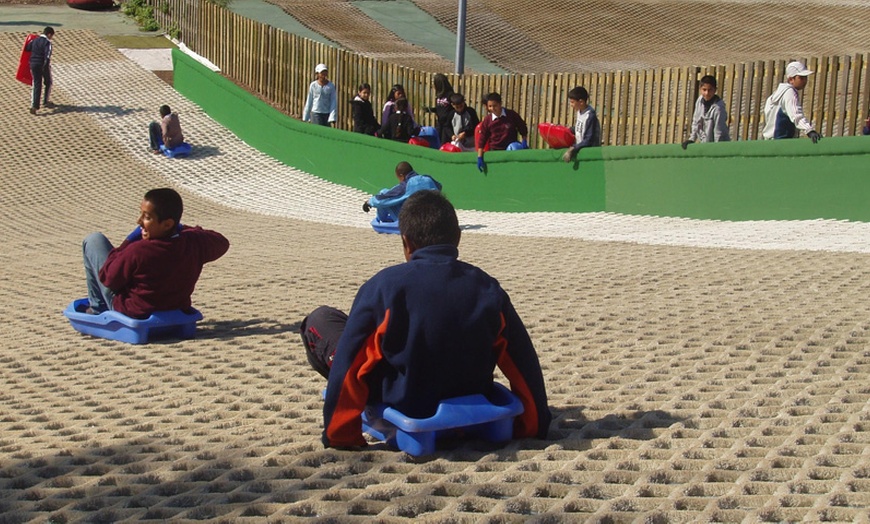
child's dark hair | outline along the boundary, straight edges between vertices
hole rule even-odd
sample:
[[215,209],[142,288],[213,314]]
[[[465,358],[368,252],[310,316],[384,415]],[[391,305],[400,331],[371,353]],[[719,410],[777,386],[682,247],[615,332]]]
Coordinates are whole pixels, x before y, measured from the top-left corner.
[[406,111],[408,108],[408,102],[406,98],[402,97],[401,97],[395,100],[395,107],[396,111]]
[[162,117],[168,116],[171,112],[170,106],[166,105],[162,105],[159,109],[159,112]]
[[410,163],[406,161],[402,161],[397,164],[396,170],[396,174],[406,175],[414,170]]
[[462,94],[456,93],[455,93],[449,97],[449,102],[452,104],[464,104],[465,102],[465,98]]
[[448,244],[458,247],[461,235],[457,217],[454,207],[440,191],[432,190],[422,190],[414,193],[404,202],[399,214],[399,225],[400,233],[417,248],[421,248],[433,245]]
[[43,31],[43,34],[48,35],[54,35],[55,31],[54,30],[51,26],[46,26]]
[[358,87],[358,92],[359,92],[365,89],[371,91],[371,87],[370,84],[366,83],[360,83]]
[[160,188],[150,190],[145,194],[144,199],[152,204],[158,220],[162,221],[170,218],[174,219],[176,225],[180,223],[181,218],[183,211],[183,202],[181,196],[174,190],[170,188]]
[[589,94],[585,87],[579,86],[570,90],[568,94],[568,98],[572,100],[577,100],[588,101],[589,97]]
[[715,77],[711,75],[705,75],[699,80],[699,85],[703,85],[705,84],[709,85],[715,89],[716,87],[717,89],[717,81]]
[[388,101],[395,101],[396,99],[396,92],[400,91],[405,94],[405,90],[402,84],[394,84],[391,89],[387,98]]
[[500,104],[502,103],[502,99],[499,93],[494,92],[487,94],[483,101],[488,102],[492,101]]

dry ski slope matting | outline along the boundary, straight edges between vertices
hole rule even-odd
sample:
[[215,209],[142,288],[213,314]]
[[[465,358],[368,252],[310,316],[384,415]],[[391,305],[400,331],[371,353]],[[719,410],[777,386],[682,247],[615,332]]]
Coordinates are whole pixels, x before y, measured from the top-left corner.
[[[290,169],[253,151],[156,78],[88,32],[58,32],[54,57],[57,109],[27,113],[28,90],[9,75],[0,77],[0,92],[8,106],[1,116],[0,261],[0,522],[106,522],[174,519],[225,522],[655,522],[824,520],[866,522],[870,490],[870,298],[866,226],[839,222],[735,224],[603,215],[514,216],[463,211],[462,258],[485,268],[508,290],[538,349],[554,416],[549,439],[516,441],[500,449],[482,442],[453,443],[423,461],[376,446],[358,452],[324,449],[320,443],[322,379],[308,368],[296,331],[303,316],[320,303],[348,309],[358,286],[380,268],[402,260],[398,238],[373,233],[359,207],[364,195]],[[232,240],[229,254],[206,267],[193,300],[205,316],[196,339],[133,346],[85,337],[73,331],[59,312],[70,300],[84,294],[79,241],[95,229],[118,241],[133,227],[142,193],[161,184],[179,188],[186,200],[184,222],[217,229]],[[177,110],[196,153],[188,160],[171,160],[146,152],[146,126],[163,102]],[[24,34],[1,34],[0,70],[14,71]],[[565,226],[532,236],[520,226],[534,220]]]

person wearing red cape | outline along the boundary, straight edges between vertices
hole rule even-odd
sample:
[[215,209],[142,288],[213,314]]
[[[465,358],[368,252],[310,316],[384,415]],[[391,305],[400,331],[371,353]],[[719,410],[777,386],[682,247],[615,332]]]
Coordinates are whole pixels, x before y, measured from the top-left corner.
[[17,80],[29,86],[32,85],[32,77],[29,64],[31,52],[26,50],[27,46],[32,40],[36,39],[39,35],[35,33],[27,34],[22,50],[16,75]]
[[[52,83],[51,67],[52,39],[54,35],[54,29],[48,25],[41,35],[28,35],[25,41],[16,78],[24,83],[32,85],[32,93],[30,113],[35,115],[40,106],[40,99],[42,99],[44,106],[48,108],[56,107],[50,101],[50,96]],[[24,68],[25,59],[29,67]]]

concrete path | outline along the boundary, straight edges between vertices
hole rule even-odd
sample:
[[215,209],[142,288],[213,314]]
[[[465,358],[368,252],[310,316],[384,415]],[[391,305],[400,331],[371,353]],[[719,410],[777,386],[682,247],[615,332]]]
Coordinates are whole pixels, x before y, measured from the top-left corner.
[[14,31],[41,32],[44,27],[51,26],[59,32],[63,31],[89,29],[101,35],[116,35],[139,36],[150,34],[143,33],[135,23],[123,15],[119,9],[92,11],[74,9],[64,5],[34,5],[0,4],[0,31]]

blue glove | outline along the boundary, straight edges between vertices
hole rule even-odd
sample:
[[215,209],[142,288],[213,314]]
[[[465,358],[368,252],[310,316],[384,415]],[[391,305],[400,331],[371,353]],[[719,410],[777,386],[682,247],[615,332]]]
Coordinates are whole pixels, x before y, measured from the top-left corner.
[[142,230],[140,226],[136,226],[138,227],[132,231],[126,238],[126,241],[130,242],[134,242],[142,239]]
[[486,168],[486,164],[482,156],[477,158],[477,166],[479,171],[483,173]]
[[523,139],[521,142],[523,149],[528,149],[528,144],[527,139]]

